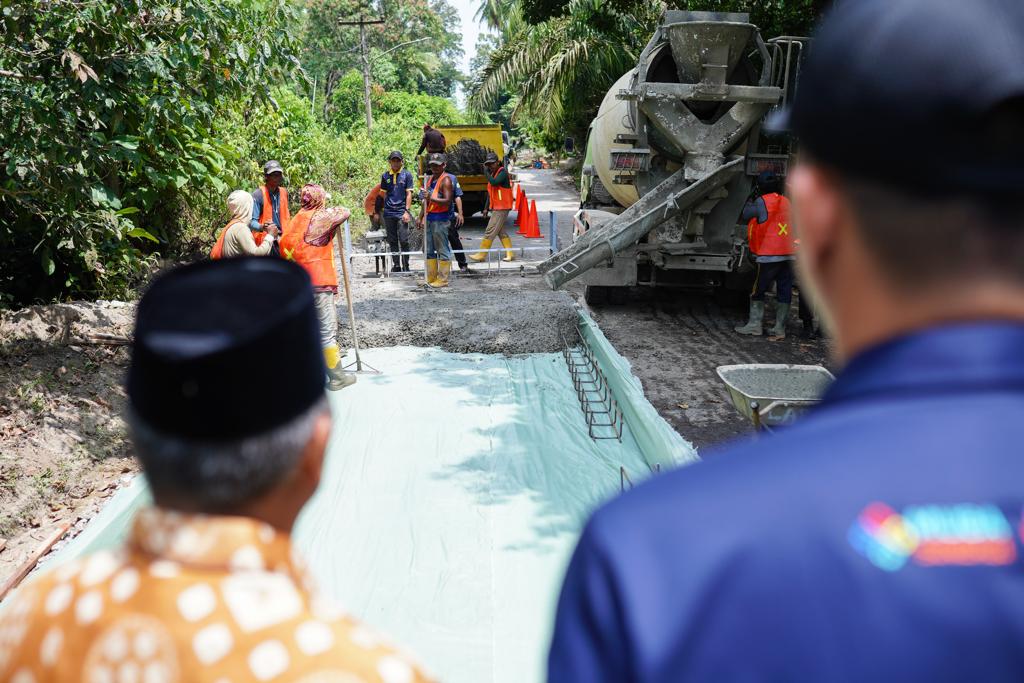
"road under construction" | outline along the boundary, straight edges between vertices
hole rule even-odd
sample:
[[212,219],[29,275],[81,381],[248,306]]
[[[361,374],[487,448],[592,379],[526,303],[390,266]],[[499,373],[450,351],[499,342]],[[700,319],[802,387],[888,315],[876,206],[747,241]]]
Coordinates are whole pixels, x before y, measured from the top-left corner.
[[[820,342],[750,340],[730,333],[740,311],[719,307],[705,294],[631,293],[602,307],[586,305],[579,285],[552,292],[535,267],[561,241],[570,241],[578,199],[568,179],[553,169],[520,171],[521,189],[535,202],[544,238],[514,237],[517,261],[503,264],[498,253],[440,291],[423,286],[414,254],[412,274],[384,273],[373,255],[352,244],[349,274],[362,371],[356,385],[330,395],[335,421],[322,487],[299,521],[295,539],[326,588],[350,612],[405,644],[446,681],[541,681],[559,582],[582,524],[595,506],[646,478],[697,461],[705,447],[751,428],[731,407],[727,393],[713,373],[716,364],[751,362],[817,362],[826,351]],[[58,563],[120,542],[135,511],[149,501],[144,482],[139,476],[116,494],[74,540],[62,542],[41,564]],[[477,217],[462,232],[469,251],[478,243],[483,225]],[[339,300],[340,339],[352,338],[346,302]],[[357,371],[354,348],[344,362]]]

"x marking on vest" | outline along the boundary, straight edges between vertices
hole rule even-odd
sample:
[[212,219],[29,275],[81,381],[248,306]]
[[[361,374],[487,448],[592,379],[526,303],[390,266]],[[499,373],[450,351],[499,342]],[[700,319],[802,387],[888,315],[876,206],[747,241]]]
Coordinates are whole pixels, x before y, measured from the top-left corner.
[[788,224],[784,223],[778,223],[778,236],[788,235]]
[[287,260],[294,260],[293,253],[294,253],[294,249],[288,250],[290,249],[284,249],[284,258]]

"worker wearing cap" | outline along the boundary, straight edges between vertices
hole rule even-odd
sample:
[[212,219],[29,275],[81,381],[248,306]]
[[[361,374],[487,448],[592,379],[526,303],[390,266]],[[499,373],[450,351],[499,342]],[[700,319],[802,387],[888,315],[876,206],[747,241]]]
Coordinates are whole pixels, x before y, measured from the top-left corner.
[[[283,185],[283,168],[279,162],[275,160],[265,162],[264,169],[265,184],[252,193],[253,201],[253,216],[249,224],[250,228],[253,232],[265,231],[272,225],[276,226],[278,234],[283,234],[284,229],[289,225],[291,219],[289,209],[289,203],[287,190]],[[279,247],[276,242],[271,249],[271,255],[279,255]]]
[[451,221],[451,205],[454,200],[454,186],[450,177],[445,171],[446,160],[444,155],[439,153],[431,153],[428,159],[429,176],[425,178],[422,194],[423,202],[418,224],[425,231],[426,255],[426,281],[429,286],[439,288],[448,286],[451,269],[452,254],[448,234]]
[[[415,180],[412,174],[403,168],[404,159],[401,151],[395,150],[388,155],[390,170],[381,175],[379,195],[376,200],[374,214],[375,222],[379,222],[382,214],[389,247],[394,254],[410,251],[409,242],[409,225],[412,220],[411,209]],[[397,272],[409,272],[409,256],[395,256],[393,258],[393,270]]]
[[279,259],[245,257],[192,264],[157,278],[138,306],[127,388],[129,433],[154,503],[137,514],[122,548],[68,561],[20,587],[0,613],[0,681],[68,683],[99,681],[363,681],[380,683],[426,680],[416,666],[338,608],[314,583],[290,537],[297,517],[318,487],[333,422],[322,384],[324,371],[312,291],[305,270]]
[[505,229],[506,222],[513,205],[511,182],[507,170],[500,164],[496,153],[490,151],[485,158],[484,167],[488,185],[488,204],[484,212],[484,216],[490,215],[483,239],[480,244],[481,251],[471,257],[475,261],[480,262],[487,259],[487,252],[495,239],[499,239],[506,251],[502,260],[508,262],[513,261],[512,242]]
[[771,340],[785,339],[786,322],[789,314],[795,277],[794,269],[797,247],[795,232],[791,218],[789,201],[783,194],[783,182],[774,172],[766,171],[758,175],[757,186],[758,196],[744,207],[740,221],[748,223],[748,246],[756,261],[757,273],[750,301],[749,321],[745,325],[737,326],[734,330],[741,334],[759,336],[763,334],[763,321],[765,310],[765,294],[772,285],[776,285],[776,308],[775,323],[771,333]]
[[1024,3],[990,0],[961,3],[926,0],[838,2],[817,33],[804,63],[787,124],[801,142],[801,161],[788,174],[788,189],[801,239],[798,267],[833,335],[838,376],[817,407],[787,429],[721,449],[699,464],[653,477],[595,513],[584,530],[564,581],[550,654],[548,680],[563,683],[714,681],[1012,681],[1024,679],[1024,473],[1019,426],[1024,410],[1024,219],[1018,208],[1024,182],[1024,70],[1008,66],[1024,64]]

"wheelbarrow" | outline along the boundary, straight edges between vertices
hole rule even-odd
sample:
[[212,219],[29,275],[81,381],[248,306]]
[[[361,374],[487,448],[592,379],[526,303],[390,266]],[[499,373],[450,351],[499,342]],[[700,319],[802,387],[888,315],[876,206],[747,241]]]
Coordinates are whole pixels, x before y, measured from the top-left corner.
[[755,429],[770,431],[793,423],[801,414],[820,401],[821,396],[835,378],[826,368],[814,365],[766,364],[721,365],[716,371],[719,377],[726,386],[735,408],[754,425]]

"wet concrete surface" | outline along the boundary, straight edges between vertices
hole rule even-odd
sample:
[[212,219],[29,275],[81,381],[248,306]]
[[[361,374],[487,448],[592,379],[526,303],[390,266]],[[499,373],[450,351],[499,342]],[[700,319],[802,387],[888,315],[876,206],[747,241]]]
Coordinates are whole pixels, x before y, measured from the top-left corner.
[[[752,363],[827,364],[828,348],[824,340],[801,340],[794,304],[787,339],[775,342],[736,334],[732,327],[745,321],[746,309],[719,306],[711,293],[639,288],[617,292],[609,304],[590,306],[583,302],[583,285],[573,281],[557,293],[550,290],[533,268],[547,252],[518,253],[514,264],[472,265],[473,275],[453,274],[450,288],[432,291],[422,284],[422,260],[414,256],[412,274],[380,278],[375,274],[372,259],[356,259],[353,276],[353,300],[361,343],[366,346],[418,345],[437,346],[448,351],[515,354],[561,350],[564,338],[573,338],[577,306],[589,311],[621,354],[629,360],[648,397],[660,414],[682,435],[705,453],[712,447],[750,431],[751,427],[736,411],[714,369],[721,365]],[[518,170],[519,178],[529,197],[536,200],[545,239],[527,240],[510,229],[515,247],[549,246],[548,211],[554,211],[562,247],[571,242],[572,216],[578,205],[576,192],[565,174],[554,170]],[[467,250],[478,246],[486,221],[479,216],[470,219],[460,232]],[[339,305],[342,340],[349,339],[346,308]],[[775,319],[771,303],[765,319]]]

